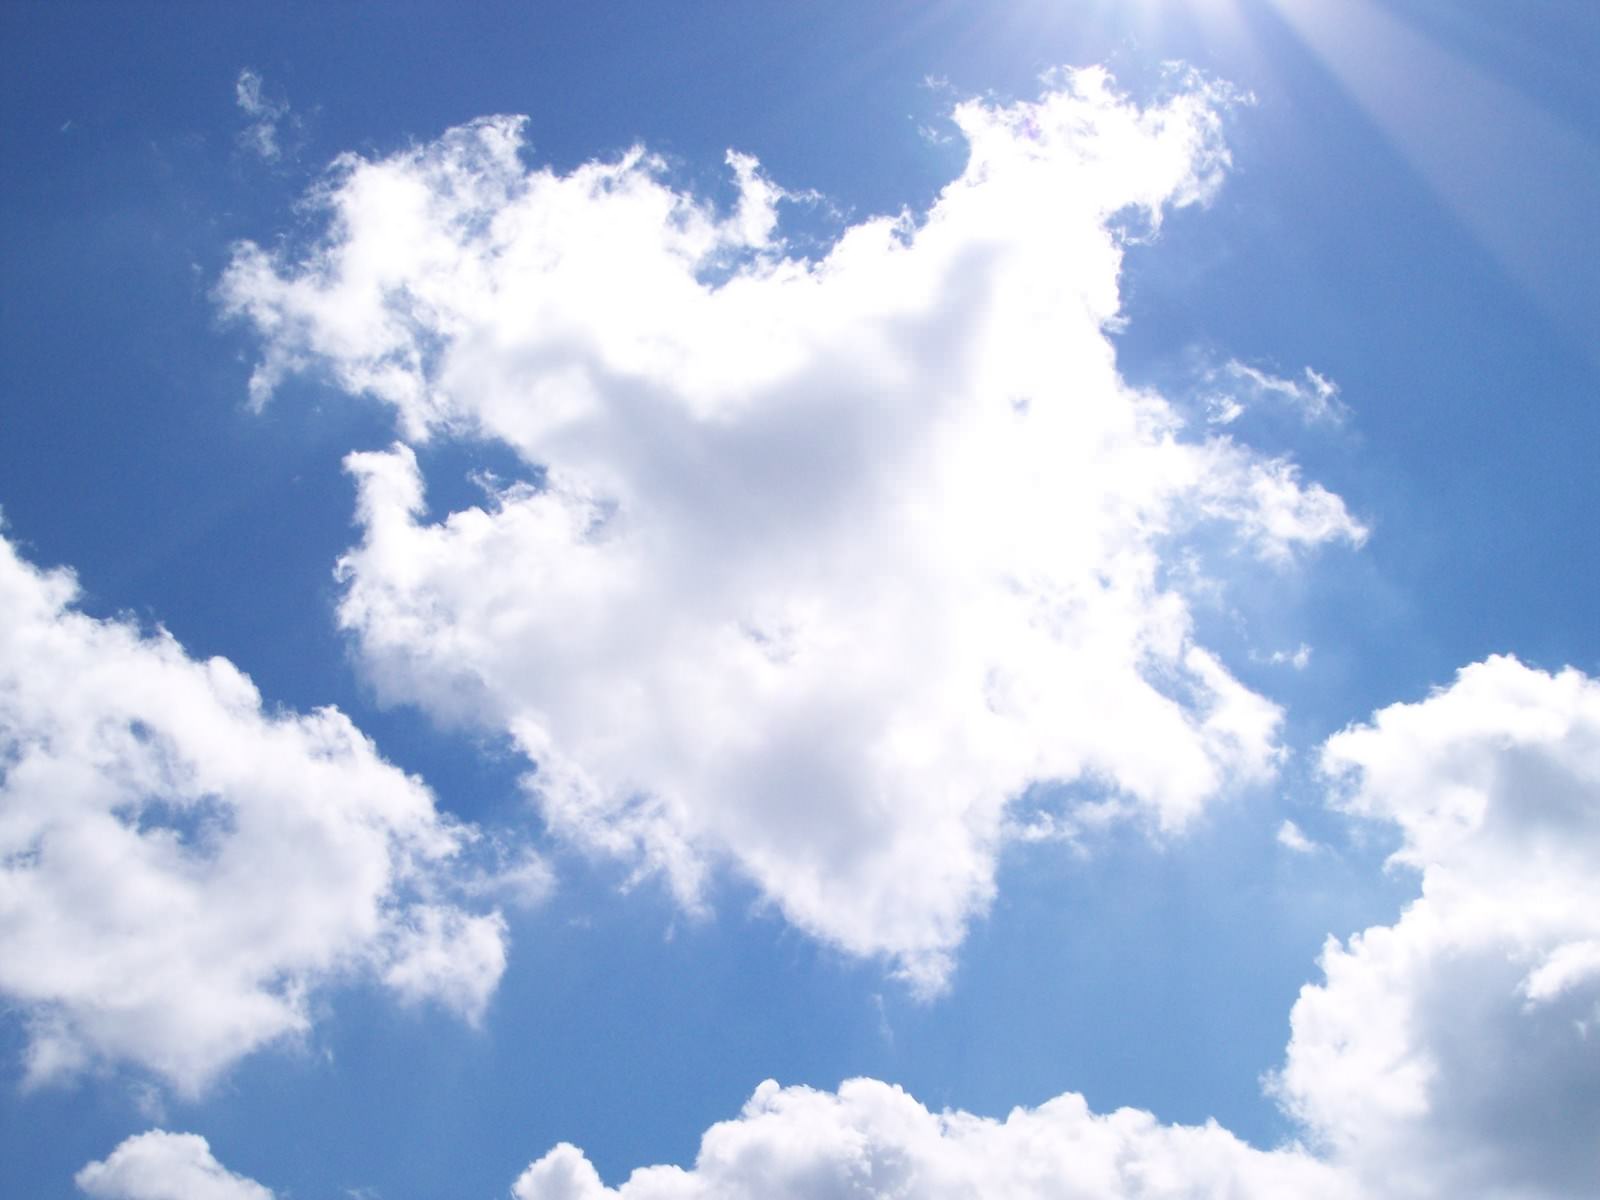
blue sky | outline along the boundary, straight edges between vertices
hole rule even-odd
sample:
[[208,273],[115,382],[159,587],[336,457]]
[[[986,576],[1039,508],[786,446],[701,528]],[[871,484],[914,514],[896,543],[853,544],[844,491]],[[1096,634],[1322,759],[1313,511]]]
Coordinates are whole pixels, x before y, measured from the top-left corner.
[[675,1195],[1430,1195],[1583,1196],[1600,1180],[1600,634],[1596,625],[1600,340],[1600,16],[1590,5],[1284,0],[1034,0],[1013,4],[224,6],[11,4],[0,15],[2,641],[0,645],[0,1184],[11,1195],[330,1197]]

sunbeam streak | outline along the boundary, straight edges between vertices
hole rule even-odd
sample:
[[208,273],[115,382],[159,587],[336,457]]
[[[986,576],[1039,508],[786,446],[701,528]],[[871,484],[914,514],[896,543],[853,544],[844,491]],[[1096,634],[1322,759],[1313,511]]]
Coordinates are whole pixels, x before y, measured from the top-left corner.
[[1593,225],[1600,206],[1600,155],[1593,145],[1505,84],[1483,74],[1369,0],[1344,0],[1335,6],[1318,0],[1269,0],[1275,9],[1410,163],[1434,193],[1555,323],[1593,355],[1600,330],[1600,288],[1595,287]]

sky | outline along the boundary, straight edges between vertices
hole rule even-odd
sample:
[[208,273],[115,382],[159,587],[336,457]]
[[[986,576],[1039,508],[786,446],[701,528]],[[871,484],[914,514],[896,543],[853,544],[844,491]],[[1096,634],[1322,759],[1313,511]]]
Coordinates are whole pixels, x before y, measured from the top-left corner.
[[1600,349],[1600,8],[1575,0],[1018,0],[1014,3],[205,5],[18,1],[0,11],[0,1193],[41,1198],[677,1200],[693,1197],[1590,1197],[1600,1190]]

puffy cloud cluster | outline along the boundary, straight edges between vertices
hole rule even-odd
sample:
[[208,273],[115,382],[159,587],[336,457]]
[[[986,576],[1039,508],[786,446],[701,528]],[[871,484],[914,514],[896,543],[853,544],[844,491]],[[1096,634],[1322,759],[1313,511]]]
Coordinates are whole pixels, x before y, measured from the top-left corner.
[[321,244],[298,261],[242,245],[220,290],[226,307],[259,330],[264,352],[251,391],[263,403],[286,373],[307,370],[392,407],[410,443],[441,434],[498,440],[522,457],[534,482],[493,483],[486,504],[428,520],[419,463],[408,446],[352,455],[363,537],[341,564],[341,616],[382,696],[507,732],[537,766],[529,784],[555,834],[665,879],[687,908],[703,905],[709,871],[731,863],[795,924],[855,954],[887,956],[919,988],[941,987],[968,919],[988,903],[1009,802],[1034,784],[1087,783],[1105,814],[1126,814],[1161,832],[1182,829],[1224,785],[1270,777],[1279,756],[1276,706],[1242,686],[1192,634],[1189,608],[1170,571],[1190,535],[1268,560],[1364,532],[1336,496],[1227,438],[1191,436],[1169,403],[1120,380],[1112,341],[1125,230],[1210,195],[1227,163],[1218,120],[1227,93],[1200,81],[1144,109],[1115,93],[1102,73],[1062,74],[1037,102],[968,101],[954,111],[971,158],[927,213],[861,221],[816,260],[787,253],[776,212],[787,195],[744,156],[729,155],[738,197],[728,212],[674,188],[662,163],[639,150],[563,174],[525,166],[521,119],[487,118],[385,159],[342,158],[317,197],[329,219]]
[[273,1192],[259,1184],[228,1171],[215,1159],[206,1140],[199,1136],[155,1130],[126,1139],[105,1160],[89,1163],[74,1178],[79,1189],[95,1200],[272,1200]]
[[[69,572],[37,570],[0,538],[0,843],[0,991],[19,1006],[28,1023],[27,1078],[42,1083],[100,1061],[130,1061],[193,1094],[243,1053],[309,1026],[308,994],[319,982],[356,973],[375,974],[405,998],[436,1000],[475,1020],[505,966],[504,924],[498,913],[470,913],[452,901],[451,866],[473,834],[440,815],[427,788],[380,758],[371,743],[338,710],[270,714],[249,679],[223,658],[195,661],[164,630],[148,636],[127,622],[95,619],[74,609],[76,585]],[[476,874],[465,880],[481,891],[494,877]]]
[[[1181,580],[1198,545],[1285,563],[1304,548],[1365,535],[1337,497],[1218,432],[1259,400],[1337,421],[1337,388],[1313,370],[1291,380],[1233,361],[1214,373],[1209,430],[1187,430],[1173,405],[1120,379],[1112,343],[1125,230],[1210,195],[1228,162],[1217,128],[1226,92],[1201,83],[1143,109],[1084,71],[1058,77],[1037,103],[968,102],[955,111],[971,159],[926,214],[862,221],[815,260],[789,253],[777,213],[789,196],[746,155],[728,155],[736,199],[725,210],[688,194],[643,150],[561,174],[526,167],[520,119],[488,118],[386,159],[342,158],[315,198],[330,217],[323,240],[300,260],[240,246],[221,295],[263,338],[257,404],[290,372],[311,371],[391,407],[409,444],[443,436],[496,440],[520,455],[531,483],[485,479],[486,503],[433,520],[412,445],[350,455],[362,539],[340,562],[341,616],[383,696],[508,733],[536,766],[528,783],[555,834],[663,878],[692,910],[714,865],[731,863],[795,924],[853,953],[886,956],[919,988],[939,988],[968,919],[986,905],[1005,836],[1121,817],[1176,832],[1224,788],[1273,774],[1280,714],[1195,639]],[[708,1129],[693,1166],[645,1166],[611,1189],[577,1147],[557,1145],[514,1182],[516,1200],[692,1200],[697,1197],[1318,1198],[1576,1200],[1600,1173],[1600,682],[1493,657],[1420,703],[1393,705],[1323,747],[1338,809],[1396,832],[1395,866],[1418,873],[1422,894],[1391,924],[1331,942],[1293,1009],[1285,1063],[1268,1085],[1310,1144],[1261,1151],[1215,1125],[1174,1127],[1133,1109],[1098,1116],[1072,1093],[999,1120],[926,1108],[891,1084],[858,1078],[831,1092],[763,1083],[738,1117]],[[190,659],[171,637],[77,612],[71,576],[32,568],[0,541],[0,987],[28,1019],[28,1078],[47,1081],[99,1061],[132,1061],[192,1093],[251,1048],[306,1028],[312,989],[355,974],[476,1018],[504,969],[505,922],[463,901],[538,898],[549,878],[537,856],[475,872],[457,862],[472,839],[337,713],[271,714],[236,667]],[[80,1190],[106,1200],[270,1200],[270,1191],[218,1164],[203,1137],[152,1130],[77,1173]],[[1092,804],[1019,824],[1009,803],[1037,784],[1083,784]],[[273,158],[281,109],[246,71],[237,88],[256,150]],[[1297,854],[1322,850],[1286,820],[1277,840]]]
[[1395,705],[1327,741],[1322,760],[1343,811],[1399,829],[1395,863],[1421,872],[1421,893],[1396,922],[1326,946],[1323,983],[1306,986],[1294,1008],[1285,1066],[1268,1085],[1310,1138],[1314,1156],[1296,1146],[1268,1153],[1249,1148],[1218,1127],[1170,1127],[1131,1110],[1096,1117],[1072,1094],[997,1122],[957,1113],[931,1114],[897,1089],[867,1079],[846,1083],[836,1095],[763,1084],[740,1117],[707,1131],[694,1169],[642,1168],[617,1190],[606,1189],[579,1150],[559,1145],[530,1167],[513,1190],[519,1200],[645,1200],[720,1196],[1147,1197],[1349,1196],[1385,1200],[1585,1200],[1600,1179],[1600,704],[1600,682],[1571,669],[1552,675],[1500,656],[1463,669],[1454,683],[1419,703]]
[[1400,1197],[1577,1197],[1591,1195],[1600,1176],[1600,682],[1571,669],[1552,675],[1499,656],[1463,669],[1451,686],[1418,703],[1397,704],[1327,742],[1322,762],[1340,783],[1339,806],[1358,817],[1394,824],[1402,838],[1393,862],[1421,873],[1421,895],[1394,924],[1328,944],[1321,961],[1327,981],[1304,989],[1292,1013],[1292,1040],[1275,1090],[1333,1157],[1358,1171],[1370,1194]]
[[[1453,684],[1420,702],[1396,704],[1327,741],[1322,758],[1338,809],[1399,831],[1393,862],[1420,874],[1421,894],[1396,921],[1325,948],[1323,983],[1306,987],[1294,1008],[1286,1064],[1270,1085],[1312,1145],[1256,1150],[1216,1125],[1173,1127],[1131,1108],[1099,1116],[1071,1093],[997,1121],[957,1111],[931,1112],[895,1086],[864,1078],[831,1092],[763,1083],[738,1117],[707,1130],[694,1165],[641,1167],[616,1188],[607,1187],[579,1148],[559,1144],[527,1168],[511,1189],[516,1200],[694,1200],[701,1197],[1037,1197],[1041,1200],[1260,1197],[1438,1200],[1466,1195],[1505,1200],[1582,1200],[1600,1177],[1600,839],[1600,683],[1571,668],[1552,675],[1499,656],[1463,669]],[[179,1196],[258,1200],[271,1194],[217,1165],[202,1139],[156,1131],[132,1139],[78,1175],[79,1185],[93,1196],[150,1200]]]
[[693,1169],[664,1166],[639,1169],[617,1189],[606,1188],[582,1152],[564,1143],[530,1166],[511,1189],[516,1200],[692,1200],[754,1196],[809,1200],[846,1196],[964,1200],[1002,1196],[1019,1200],[1206,1200],[1223,1195],[1241,1200],[1353,1200],[1356,1194],[1338,1173],[1296,1148],[1270,1152],[1253,1149],[1213,1123],[1200,1127],[1164,1126],[1147,1113],[1127,1108],[1105,1116],[1093,1114],[1079,1095],[1064,1094],[1033,1110],[1017,1108],[1003,1122],[959,1112],[932,1113],[900,1089],[874,1080],[856,1078],[833,1093],[762,1083],[737,1119],[715,1125],[705,1135]]
[[[616,1189],[606,1187],[583,1152],[563,1142],[527,1168],[511,1187],[513,1200],[727,1200],[752,1196],[786,1200],[828,1200],[843,1196],[961,1200],[1003,1196],[1011,1200],[1257,1200],[1358,1200],[1349,1178],[1294,1146],[1272,1152],[1254,1149],[1213,1123],[1197,1127],[1163,1125],[1148,1113],[1131,1109],[1096,1116],[1075,1093],[1060,1096],[1035,1109],[1016,1108],[1002,1122],[957,1111],[932,1113],[898,1087],[868,1079],[854,1079],[832,1092],[762,1083],[738,1117],[706,1131],[694,1167],[656,1166],[638,1169]],[[128,1139],[103,1162],[91,1164],[76,1176],[81,1189],[101,1200],[270,1200],[271,1192],[220,1167],[200,1137],[154,1131]]]

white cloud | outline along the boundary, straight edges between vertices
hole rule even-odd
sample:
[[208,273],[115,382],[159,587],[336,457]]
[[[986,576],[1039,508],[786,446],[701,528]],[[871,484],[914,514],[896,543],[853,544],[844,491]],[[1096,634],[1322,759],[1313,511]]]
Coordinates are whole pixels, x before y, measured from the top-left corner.
[[1035,1109],[1016,1108],[1001,1122],[957,1111],[932,1113],[900,1089],[874,1080],[856,1078],[833,1093],[762,1083],[738,1118],[708,1129],[692,1170],[662,1165],[638,1170],[617,1189],[606,1188],[580,1150],[562,1143],[529,1167],[512,1187],[515,1200],[709,1200],[713,1197],[782,1197],[793,1200],[914,1196],[934,1200],[987,1196],[1024,1200],[1198,1200],[1227,1196],[1242,1200],[1335,1200],[1358,1195],[1339,1174],[1296,1148],[1267,1152],[1253,1149],[1213,1123],[1198,1127],[1161,1125],[1148,1113],[1126,1108],[1105,1116],[1093,1114],[1079,1095],[1062,1095]]
[[[1313,1141],[1265,1153],[1213,1124],[1198,1128],[1166,1125],[1134,1109],[1098,1117],[1072,1094],[994,1122],[959,1112],[932,1113],[889,1084],[858,1078],[832,1093],[762,1084],[739,1117],[708,1130],[693,1168],[648,1166],[610,1190],[577,1148],[561,1144],[529,1167],[512,1188],[516,1200],[685,1200],[724,1196],[1089,1198],[1346,1197],[1364,1200],[1588,1200],[1600,1175],[1600,728],[1600,683],[1570,669],[1552,676],[1502,657],[1467,667],[1452,686],[1419,703],[1395,705],[1327,741],[1322,764],[1337,783],[1336,806],[1357,817],[1392,822],[1403,836],[1393,861],[1421,872],[1422,893],[1393,926],[1371,928],[1344,944],[1331,939],[1321,959],[1327,982],[1305,988],[1294,1008],[1286,1066],[1268,1085]],[[1295,850],[1312,845],[1287,821],[1279,839]]]
[[126,622],[97,620],[73,609],[76,587],[70,573],[38,571],[0,538],[0,846],[0,990],[20,1007],[28,1027],[27,1078],[37,1084],[103,1061],[131,1061],[192,1094],[244,1053],[309,1027],[308,992],[322,982],[359,973],[376,973],[407,998],[438,1000],[472,1019],[481,1013],[503,967],[503,924],[497,914],[471,915],[449,903],[452,865],[474,834],[440,816],[426,787],[385,762],[349,720],[333,708],[303,714],[265,712],[253,684],[224,658],[195,661],[165,631],[146,636]]
[[1205,396],[1208,418],[1212,424],[1227,425],[1238,419],[1248,408],[1265,400],[1287,405],[1306,421],[1335,423],[1345,420],[1346,408],[1338,398],[1338,385],[1309,366],[1304,368],[1299,378],[1282,377],[1235,360],[1230,360],[1220,368],[1207,372],[1208,383],[1218,388]]
[[1285,848],[1297,853],[1312,853],[1318,848],[1292,820],[1285,819],[1281,824],[1276,835],[1276,841]]
[[262,78],[258,72],[247,67],[241,70],[235,84],[235,98],[237,106],[251,121],[239,136],[240,143],[269,163],[277,161],[283,154],[279,140],[279,124],[290,114],[287,102],[270,100],[266,95]]
[[1397,704],[1327,742],[1323,763],[1341,785],[1340,805],[1355,816],[1393,823],[1402,834],[1394,863],[1420,871],[1422,893],[1393,926],[1368,929],[1343,944],[1331,939],[1321,958],[1326,982],[1304,989],[1292,1015],[1293,1036],[1276,1090],[1337,1161],[1351,1165],[1374,1195],[1405,1197],[1576,1197],[1592,1195],[1600,1170],[1600,683],[1570,669],[1553,676],[1500,656],[1462,670],[1453,685],[1416,704]]
[[1290,665],[1296,670],[1303,670],[1308,666],[1311,658],[1312,650],[1308,644],[1302,643],[1292,652],[1281,650],[1273,652],[1267,661],[1275,665]]
[[[1173,1127],[1131,1108],[1099,1116],[1072,1093],[996,1121],[957,1111],[931,1112],[895,1086],[869,1079],[848,1080],[836,1093],[762,1083],[738,1117],[709,1128],[692,1167],[647,1166],[609,1189],[580,1150],[561,1143],[527,1168],[511,1188],[515,1200],[687,1200],[726,1196],[1006,1197],[1101,1200],[1236,1197],[1442,1200],[1468,1194],[1495,1200],[1578,1200],[1591,1194],[1600,1161],[1600,838],[1600,683],[1570,669],[1552,675],[1499,656],[1461,670],[1454,684],[1417,703],[1394,705],[1328,740],[1321,761],[1336,785],[1335,805],[1352,816],[1394,824],[1402,836],[1392,861],[1421,875],[1422,894],[1391,927],[1375,927],[1323,951],[1324,984],[1305,987],[1294,1009],[1286,1065],[1270,1086],[1314,1140],[1315,1154],[1297,1145],[1259,1151],[1214,1124]],[[154,1132],[132,1140],[79,1174],[79,1185],[96,1197],[261,1197],[269,1194],[217,1166],[200,1138]],[[1286,845],[1305,840],[1286,822]]]
[[505,969],[505,921],[498,916],[470,915],[455,907],[419,903],[410,909],[402,923],[397,923],[382,980],[400,995],[414,1001],[437,1000],[477,1021]]
[[1101,73],[1059,76],[1038,103],[965,102],[954,111],[971,159],[927,214],[861,222],[817,262],[787,256],[773,214],[783,195],[746,156],[730,155],[740,199],[727,217],[669,185],[663,165],[640,150],[563,175],[523,166],[521,119],[486,118],[383,161],[345,156],[318,196],[330,217],[324,245],[297,263],[242,245],[220,289],[226,307],[253,322],[265,346],[251,394],[261,404],[287,372],[310,369],[393,407],[413,443],[440,433],[498,439],[539,470],[540,485],[504,485],[487,505],[424,521],[424,481],[410,448],[351,455],[364,537],[339,566],[346,590],[340,614],[382,696],[507,731],[538,766],[530,785],[556,835],[662,876],[690,910],[701,905],[711,868],[730,862],[796,924],[855,954],[888,956],[919,988],[939,988],[968,919],[988,904],[1007,803],[1034,782],[1086,782],[1154,830],[1180,831],[1222,787],[1273,773],[1279,713],[1192,639],[1187,601],[1168,576],[1184,538],[1202,528],[1227,530],[1235,551],[1283,561],[1305,546],[1364,535],[1337,497],[1229,439],[1190,437],[1167,402],[1121,381],[1107,331],[1119,318],[1120,214],[1136,210],[1152,228],[1165,208],[1209,197],[1227,164],[1217,115],[1226,93],[1201,83],[1144,110],[1115,94]]
[[556,888],[555,874],[544,858],[529,845],[510,847],[500,840],[491,838],[486,844],[480,843],[479,848],[487,851],[488,862],[458,876],[455,884],[464,895],[495,901],[513,910],[531,910],[542,904]]
[[95,1200],[272,1200],[273,1193],[261,1185],[228,1171],[213,1156],[205,1138],[195,1135],[154,1130],[125,1139],[105,1160],[88,1164],[74,1178],[79,1189]]

